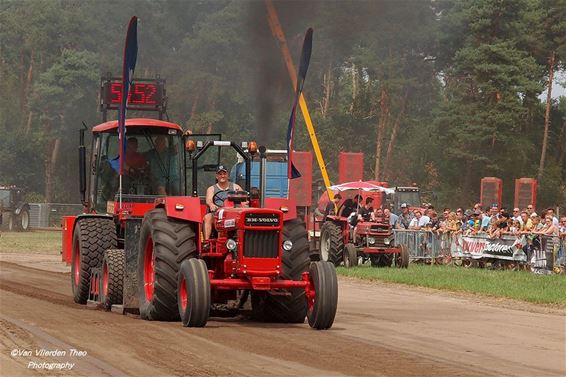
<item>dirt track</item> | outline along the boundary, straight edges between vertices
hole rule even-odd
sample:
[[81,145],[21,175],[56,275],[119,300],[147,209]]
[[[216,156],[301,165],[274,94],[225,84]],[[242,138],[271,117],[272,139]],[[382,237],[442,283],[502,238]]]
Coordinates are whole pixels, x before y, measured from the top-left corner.
[[[213,319],[203,329],[187,329],[176,323],[149,322],[113,313],[91,310],[73,303],[71,295],[68,268],[57,262],[58,256],[20,256],[0,254],[0,376],[30,375],[73,375],[96,376],[106,375],[159,376],[338,376],[342,375],[379,376],[566,376],[566,317],[563,310],[519,310],[469,297],[459,297],[428,290],[404,288],[380,284],[367,284],[349,280],[340,280],[339,307],[334,327],[328,331],[313,331],[306,325],[261,324],[242,319]],[[28,369],[29,362],[63,363],[67,361],[75,364],[71,370],[59,371]],[[26,355],[11,356],[11,351],[66,350],[66,357]],[[87,352],[87,356],[69,356],[71,348]]]

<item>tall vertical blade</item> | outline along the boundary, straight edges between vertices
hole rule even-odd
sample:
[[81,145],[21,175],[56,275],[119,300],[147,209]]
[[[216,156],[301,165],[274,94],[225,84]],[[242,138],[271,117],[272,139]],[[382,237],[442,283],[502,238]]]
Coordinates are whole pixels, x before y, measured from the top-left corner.
[[302,48],[295,92],[295,96],[293,105],[288,126],[287,137],[288,163],[288,178],[291,179],[297,178],[301,176],[300,172],[297,170],[292,161],[292,153],[296,116],[296,110],[303,88],[304,83],[310,62],[312,47],[313,29],[309,28],[306,32]]
[[124,56],[122,72],[122,94],[118,120],[118,128],[120,148],[119,153],[119,172],[120,176],[119,180],[120,184],[119,191],[119,195],[120,209],[122,204],[122,184],[123,160],[125,157],[126,142],[125,137],[126,129],[125,125],[126,119],[126,112],[128,100],[128,96],[133,77],[134,72],[137,59],[138,46],[137,39],[137,17],[133,16],[129,22],[124,49]]

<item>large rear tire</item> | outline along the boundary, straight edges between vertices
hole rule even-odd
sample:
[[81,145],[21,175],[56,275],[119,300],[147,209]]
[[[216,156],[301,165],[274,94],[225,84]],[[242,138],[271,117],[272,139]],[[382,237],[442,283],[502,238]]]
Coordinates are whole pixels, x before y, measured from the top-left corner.
[[[252,305],[252,318],[259,321],[293,323],[304,323],[307,311],[307,302],[304,289],[298,288],[289,290],[290,295],[276,295],[266,292],[252,291],[251,299]],[[308,238],[304,222],[298,219],[286,221],[283,228],[283,240],[291,240],[293,246],[290,251],[283,251],[282,256],[282,279],[298,280],[302,280],[302,273],[308,270],[310,261],[309,254]]]
[[308,306],[308,314],[307,314],[309,325],[313,328],[321,330],[330,328],[334,321],[337,308],[338,292],[337,278],[335,268],[331,263],[321,261],[311,263],[309,274],[314,292],[314,296],[309,299]]
[[16,217],[14,213],[9,212],[4,215],[4,216],[6,219],[6,220],[7,228],[8,231],[15,231],[17,227],[16,221]]
[[354,244],[349,243],[345,245],[344,254],[344,266],[347,268],[354,267],[358,265],[358,260],[357,249]]
[[399,268],[408,268],[409,262],[409,254],[407,246],[403,244],[401,244],[400,246],[399,244],[400,250],[400,251],[398,255],[397,255],[395,259],[396,265]]
[[30,218],[29,209],[27,208],[23,208],[17,218],[17,226],[20,231],[28,231],[30,226]]
[[342,229],[338,225],[331,221],[327,221],[321,226],[320,237],[320,259],[324,261],[332,262],[335,266],[339,266],[343,259],[344,245],[343,240]]
[[100,292],[100,300],[106,310],[110,310],[113,304],[123,304],[123,287],[125,272],[125,253],[123,249],[111,249],[105,251],[102,264],[102,272]]
[[92,218],[81,218],[77,220],[73,235],[71,266],[71,277],[73,297],[75,302],[81,304],[86,304],[88,298],[91,275],[91,269],[101,267],[104,252],[109,249],[116,249],[117,243],[116,228],[112,218],[94,217]]
[[142,319],[150,320],[173,321],[179,320],[179,311],[177,301],[177,289],[179,268],[183,260],[196,257],[195,233],[191,224],[185,221],[168,218],[163,208],[156,208],[146,213],[143,220],[140,235],[140,241],[138,259],[138,294],[140,315]]
[[182,323],[186,327],[202,327],[206,325],[209,315],[211,304],[211,291],[207,265],[203,260],[195,258],[190,258],[182,262],[179,273],[178,282],[178,308]]

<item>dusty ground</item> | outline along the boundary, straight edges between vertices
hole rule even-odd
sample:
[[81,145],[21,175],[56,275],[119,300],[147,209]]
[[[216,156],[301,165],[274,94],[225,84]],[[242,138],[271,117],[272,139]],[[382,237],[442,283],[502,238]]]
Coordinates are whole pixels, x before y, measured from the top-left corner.
[[[176,323],[148,322],[122,315],[87,309],[72,302],[69,269],[59,262],[59,256],[0,254],[0,376],[32,375],[135,376],[326,376],[352,375],[361,376],[566,376],[566,317],[563,310],[540,310],[507,302],[446,294],[431,290],[413,289],[383,284],[371,284],[342,279],[339,286],[339,307],[334,327],[328,331],[315,331],[304,325],[281,325],[256,323],[241,319],[213,319],[203,329],[187,329]],[[36,363],[71,363],[73,368],[61,371],[29,368]],[[35,355],[41,349],[65,351],[65,356]],[[86,351],[86,355],[71,355],[71,349]]]

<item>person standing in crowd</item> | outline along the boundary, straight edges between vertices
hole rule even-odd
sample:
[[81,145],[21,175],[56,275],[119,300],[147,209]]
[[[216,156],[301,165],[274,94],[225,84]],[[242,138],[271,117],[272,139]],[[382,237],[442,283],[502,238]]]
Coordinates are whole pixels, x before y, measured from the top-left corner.
[[564,216],[560,218],[559,233],[560,237],[565,238],[566,236],[566,216]]
[[527,211],[523,211],[520,216],[521,220],[521,231],[525,232],[529,232],[533,227],[532,219],[529,216]]
[[443,209],[442,217],[441,215],[440,217],[440,221],[442,222],[446,222],[448,219],[448,215],[449,215],[451,211],[450,208],[447,207]]
[[551,236],[558,236],[559,234],[558,226],[554,225],[552,216],[548,216],[544,218],[544,223],[541,229],[535,233],[542,235]]
[[551,207],[549,207],[546,212],[546,216],[550,216],[552,218],[553,224],[553,226],[554,224],[557,228],[559,224],[558,218],[555,216],[554,212],[554,209]]
[[493,204],[490,209],[490,215],[493,219],[493,217],[499,218],[499,213],[498,206],[495,204]]
[[399,216],[398,220],[396,224],[396,228],[401,229],[409,229],[409,226],[411,222],[414,217],[413,213],[410,212],[408,207],[406,203],[402,203],[400,207],[401,207],[401,212]]
[[521,213],[520,209],[517,207],[516,206],[513,210],[513,214],[512,219],[513,221],[517,221],[521,223],[522,222]]
[[387,207],[383,209],[384,217],[389,219],[389,226],[390,224],[393,228],[394,227],[398,220],[399,216],[391,212],[389,208],[387,208]]
[[380,223],[384,221],[384,211],[379,207],[377,207],[373,213],[372,212],[370,220],[374,222],[380,222]]
[[458,221],[457,216],[455,212],[450,212],[447,219],[446,224],[443,230],[443,234],[448,232],[452,233],[456,233],[460,231],[460,227],[458,225]]
[[422,214],[420,210],[416,210],[418,211],[415,211],[415,216],[411,221],[409,225],[409,229],[420,230],[424,228],[430,222],[430,218],[427,216]]
[[527,207],[526,212],[527,210],[528,216],[529,217],[530,217],[534,215],[535,216],[537,215],[535,211],[534,210],[534,206],[531,204],[530,203]]
[[532,227],[532,231],[533,231],[537,232],[541,230],[544,225],[541,221],[541,217],[537,215],[532,217],[531,216],[533,226]]
[[481,219],[481,231],[486,232],[489,228],[491,221],[491,216],[490,216],[488,211],[487,210],[482,214]]

